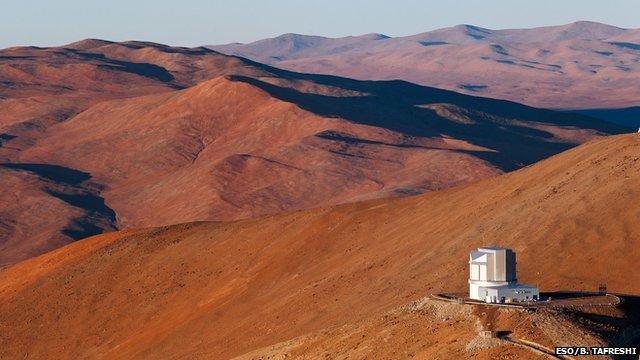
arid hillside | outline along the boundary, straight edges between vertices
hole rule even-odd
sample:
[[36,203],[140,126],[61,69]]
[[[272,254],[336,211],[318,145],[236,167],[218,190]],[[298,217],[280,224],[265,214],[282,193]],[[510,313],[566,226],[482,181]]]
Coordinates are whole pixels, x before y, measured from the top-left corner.
[[640,104],[640,29],[625,29],[593,22],[581,21],[565,25],[525,29],[493,30],[470,25],[461,25],[409,36],[390,37],[379,34],[333,38],[288,34],[247,44],[231,44],[208,47],[224,53],[241,56],[294,71],[337,75],[366,80],[383,80],[400,79],[420,84],[476,95],[509,100],[538,107],[561,109],[583,109],[632,107]]
[[[422,193],[489,177],[525,166],[598,136],[620,133],[627,130],[584,116],[537,109],[505,101],[479,98],[399,81],[358,81],[339,77],[294,73],[200,48],[177,48],[142,42],[115,43],[98,40],[87,40],[57,48],[16,48],[2,50],[0,76],[7,85],[2,89],[4,117],[0,117],[0,177],[6,187],[0,217],[2,233],[0,266],[42,253],[77,239],[118,228],[149,227],[204,220],[232,220],[370,199]],[[33,201],[15,201],[12,192],[35,193]],[[33,207],[39,208],[40,217],[34,217]]]
[[86,173],[43,164],[8,164],[0,164],[0,202],[3,206],[0,210],[0,248],[2,252],[0,266],[11,260],[23,259],[39,255],[44,251],[62,246],[68,243],[68,239],[78,239],[117,229],[116,224],[115,213],[104,204],[104,199],[98,195],[102,187],[92,181]]
[[[19,47],[0,50],[0,185],[0,266],[53,249],[76,239],[116,229],[116,215],[99,194],[106,185],[95,183],[89,173],[48,163],[22,163],[18,159],[24,151],[36,146],[38,141],[48,137],[52,129],[91,107],[105,101],[173,91],[194,85],[203,79],[228,74],[252,74],[265,73],[248,61],[227,56],[202,48],[177,48],[151,43],[132,42],[118,43],[91,39],[63,46],[50,48]],[[109,149],[103,156],[113,156],[119,149]]]
[[65,121],[93,105],[106,100],[166,92],[191,86],[205,79],[227,74],[255,74],[263,72],[250,63],[241,59],[220,54],[204,48],[177,48],[153,43],[133,42],[116,43],[102,40],[87,39],[76,43],[50,48],[22,47],[8,48],[0,51],[0,159],[5,159],[9,154],[32,144],[34,140],[44,135],[49,127]]
[[360,357],[377,353],[392,357],[445,358],[469,356],[484,358],[527,356],[522,348],[483,345],[473,338],[479,326],[488,321],[507,326],[518,336],[550,346],[570,342],[606,343],[608,337],[624,333],[622,328],[602,328],[602,332],[588,323],[626,315],[612,313],[577,321],[571,313],[535,314],[501,312],[492,320],[472,315],[472,308],[447,306],[420,299],[430,293],[466,290],[468,251],[483,244],[512,247],[518,254],[518,280],[537,285],[543,290],[594,290],[603,281],[611,292],[640,293],[640,273],[631,271],[640,259],[640,136],[630,134],[597,139],[515,172],[469,184],[422,195],[370,201],[234,222],[203,222],[141,230],[129,230],[96,236],[0,270],[0,357],[145,358],[169,357],[218,358],[306,355],[313,357]]

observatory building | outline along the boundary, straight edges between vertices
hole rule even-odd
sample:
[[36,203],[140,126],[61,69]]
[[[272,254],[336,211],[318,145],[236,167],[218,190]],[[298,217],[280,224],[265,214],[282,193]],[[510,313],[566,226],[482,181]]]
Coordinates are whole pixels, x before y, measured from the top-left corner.
[[539,300],[539,290],[535,287],[530,286],[517,283],[516,272],[516,258],[515,253],[511,249],[496,247],[481,247],[476,250],[471,252],[469,262],[470,267],[469,288],[469,298],[477,300],[484,301],[488,303],[500,303]]

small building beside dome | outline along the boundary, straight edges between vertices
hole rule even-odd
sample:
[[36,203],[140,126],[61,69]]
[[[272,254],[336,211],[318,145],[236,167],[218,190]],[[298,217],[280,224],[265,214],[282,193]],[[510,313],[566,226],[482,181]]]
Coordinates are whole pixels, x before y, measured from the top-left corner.
[[469,298],[482,301],[489,303],[503,303],[529,301],[535,301],[539,300],[539,292],[538,288],[531,286],[517,283],[516,270],[516,253],[510,249],[498,247],[481,247],[470,253],[469,264],[470,268],[469,285]]

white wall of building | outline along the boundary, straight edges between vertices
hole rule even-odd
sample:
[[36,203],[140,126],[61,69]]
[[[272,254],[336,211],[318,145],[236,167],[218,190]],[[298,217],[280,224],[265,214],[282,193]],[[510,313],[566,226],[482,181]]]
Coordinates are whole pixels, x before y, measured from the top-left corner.
[[480,248],[470,253],[469,264],[470,268],[469,273],[469,298],[489,302],[501,302],[524,301],[535,300],[539,299],[539,292],[537,288],[517,283],[515,253],[510,249],[494,247],[488,247],[484,248]]

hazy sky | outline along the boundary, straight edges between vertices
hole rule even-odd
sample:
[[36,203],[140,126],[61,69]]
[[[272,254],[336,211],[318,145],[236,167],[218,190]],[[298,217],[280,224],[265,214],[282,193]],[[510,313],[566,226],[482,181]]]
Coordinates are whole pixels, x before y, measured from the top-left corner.
[[408,35],[463,23],[492,28],[526,27],[563,24],[579,20],[599,21],[622,27],[640,28],[640,0],[365,0],[210,0],[102,0],[0,0],[0,48],[16,45],[58,45],[90,37],[114,40],[146,40],[175,45],[191,46],[232,42],[246,42],[290,32],[329,36],[344,36],[376,32],[394,36]]

